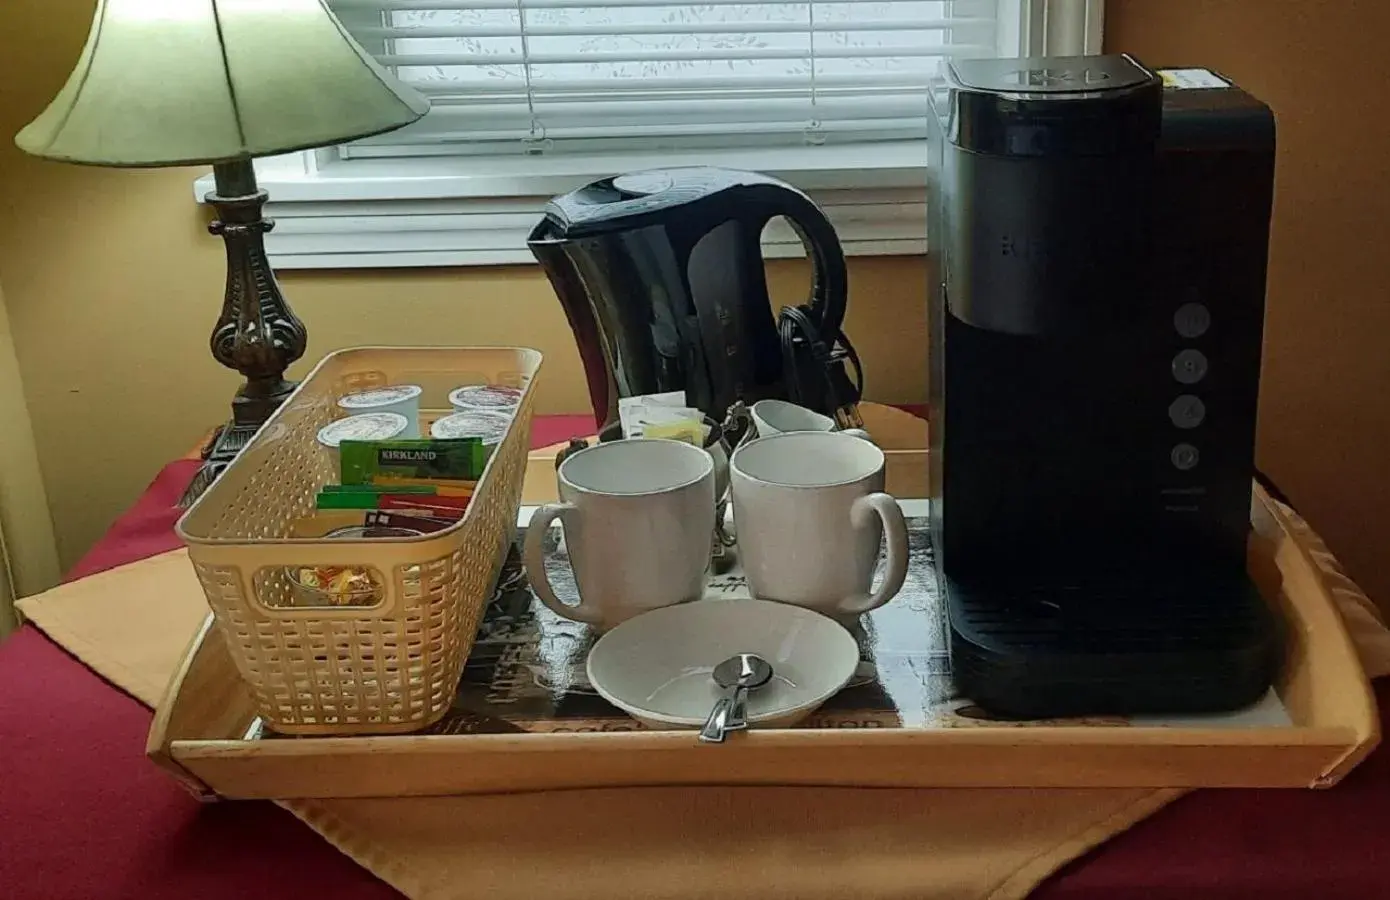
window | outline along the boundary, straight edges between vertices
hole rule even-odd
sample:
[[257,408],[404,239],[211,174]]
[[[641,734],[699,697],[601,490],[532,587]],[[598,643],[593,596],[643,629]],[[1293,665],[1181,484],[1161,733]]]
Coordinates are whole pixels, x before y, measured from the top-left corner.
[[[656,166],[707,163],[771,172],[804,188],[825,207],[849,253],[911,253],[924,249],[925,85],[944,57],[1099,52],[1100,0],[428,0],[328,0],[344,24],[376,59],[429,96],[434,108],[420,122],[399,131],[339,147],[272,160],[258,167],[280,227],[268,237],[268,249],[278,267],[406,266],[530,262],[524,241],[547,197],[606,175]],[[771,256],[801,252],[794,234],[773,229],[766,236]]]
[[347,150],[349,158],[407,152],[547,153],[656,147],[667,149],[718,149],[922,138],[922,90],[941,57],[995,55],[995,0],[703,0],[363,0],[331,0],[345,25],[384,63],[431,98],[435,108],[421,124]]

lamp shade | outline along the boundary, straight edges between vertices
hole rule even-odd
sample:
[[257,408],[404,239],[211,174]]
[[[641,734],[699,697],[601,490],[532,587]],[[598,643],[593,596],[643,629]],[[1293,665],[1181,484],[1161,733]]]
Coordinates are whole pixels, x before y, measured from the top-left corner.
[[51,105],[15,137],[19,147],[31,154],[70,162],[115,166],[161,166],[245,159],[328,145],[393,130],[420,118],[429,108],[424,97],[386,72],[349,36],[322,0],[99,0],[93,26],[77,66]]

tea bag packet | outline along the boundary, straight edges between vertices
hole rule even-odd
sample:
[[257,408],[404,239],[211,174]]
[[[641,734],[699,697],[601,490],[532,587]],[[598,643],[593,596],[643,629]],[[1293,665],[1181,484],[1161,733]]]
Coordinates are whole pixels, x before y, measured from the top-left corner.
[[686,406],[684,392],[669,393],[624,398],[619,401],[619,415],[624,438],[662,438],[679,440],[702,447],[708,432],[702,411]]

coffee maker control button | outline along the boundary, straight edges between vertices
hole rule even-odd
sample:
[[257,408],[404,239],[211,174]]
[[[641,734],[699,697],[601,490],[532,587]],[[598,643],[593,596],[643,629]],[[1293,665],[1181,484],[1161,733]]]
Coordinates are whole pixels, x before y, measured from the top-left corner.
[[1188,471],[1196,467],[1200,458],[1199,450],[1191,444],[1181,443],[1171,448],[1170,459],[1173,466],[1180,471]]
[[1194,384],[1200,381],[1206,376],[1208,369],[1208,361],[1206,357],[1201,351],[1194,349],[1187,349],[1177,353],[1172,362],[1172,373],[1177,382],[1184,384]]
[[1191,302],[1181,305],[1174,315],[1174,327],[1180,336],[1190,339],[1199,337],[1206,333],[1210,326],[1211,322],[1210,312],[1202,303]]
[[1172,402],[1168,409],[1169,418],[1175,426],[1181,429],[1192,429],[1200,425],[1204,419],[1206,410],[1203,402],[1200,398],[1193,395],[1181,395]]

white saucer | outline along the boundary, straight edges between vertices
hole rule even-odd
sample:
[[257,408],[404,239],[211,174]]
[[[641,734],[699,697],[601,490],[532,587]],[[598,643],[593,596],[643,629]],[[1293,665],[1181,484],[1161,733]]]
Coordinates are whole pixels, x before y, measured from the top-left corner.
[[774,669],[773,682],[749,695],[748,722],[769,727],[789,727],[807,716],[850,681],[860,658],[856,641],[841,624],[808,609],[774,602],[748,599],[705,599],[651,611],[622,623],[598,639],[588,656],[587,673],[593,688],[608,701],[651,728],[701,727],[719,694],[710,673],[722,660],[741,652],[755,653],[769,661]]

